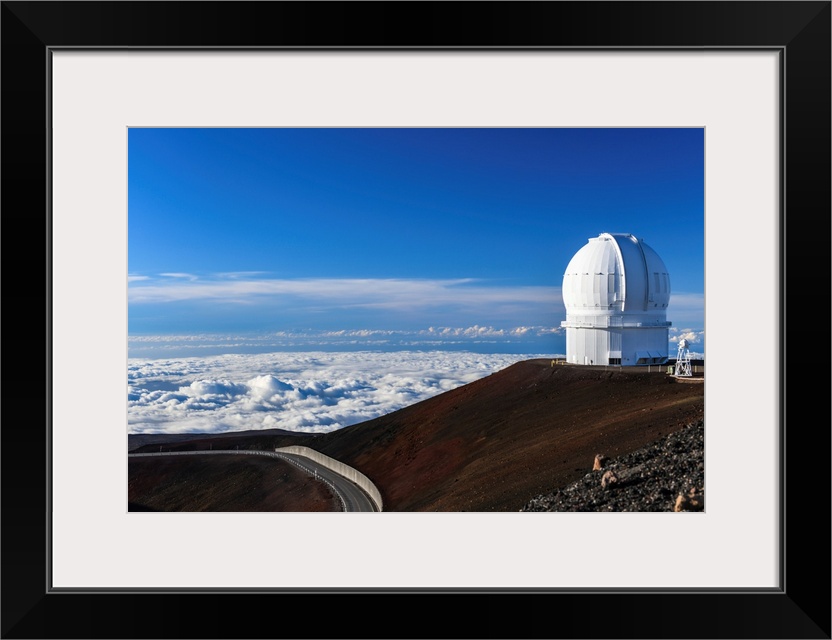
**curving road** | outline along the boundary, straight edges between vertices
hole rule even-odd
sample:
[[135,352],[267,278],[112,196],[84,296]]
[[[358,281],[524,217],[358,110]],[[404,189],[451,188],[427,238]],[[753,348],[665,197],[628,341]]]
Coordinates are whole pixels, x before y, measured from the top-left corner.
[[328,485],[339,499],[344,512],[374,512],[378,510],[366,492],[352,481],[308,458],[297,454],[281,453],[265,451],[239,450],[209,450],[207,451],[185,451],[138,453],[129,453],[128,457],[174,456],[179,455],[210,455],[214,454],[223,455],[257,455],[281,459],[294,465],[320,481]]

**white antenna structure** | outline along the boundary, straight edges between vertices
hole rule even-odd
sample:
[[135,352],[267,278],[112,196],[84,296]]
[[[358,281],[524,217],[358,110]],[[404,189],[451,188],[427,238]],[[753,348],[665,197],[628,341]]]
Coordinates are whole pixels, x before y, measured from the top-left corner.
[[674,376],[683,377],[692,377],[690,358],[689,343],[687,339],[682,339],[679,342]]

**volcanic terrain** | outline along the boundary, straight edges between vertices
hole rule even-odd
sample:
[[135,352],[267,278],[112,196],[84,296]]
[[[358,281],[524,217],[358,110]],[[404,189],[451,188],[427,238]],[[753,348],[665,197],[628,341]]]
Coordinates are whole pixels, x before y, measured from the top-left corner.
[[[135,451],[231,449],[265,449],[300,444],[319,451],[359,470],[373,481],[382,494],[385,511],[520,511],[535,497],[565,487],[586,476],[599,452],[609,458],[622,457],[704,418],[704,385],[701,378],[680,380],[654,369],[574,366],[540,359],[521,361],[487,377],[381,417],[325,434],[303,436],[254,432],[206,436],[141,446]],[[235,484],[247,487],[248,499],[210,501],[212,493],[228,494],[225,479],[237,460],[241,465],[246,456],[196,456],[186,461],[200,460],[204,466],[225,465],[220,475],[192,469],[176,471],[177,482],[168,482],[173,468],[184,469],[185,459],[160,458],[130,459],[130,510],[146,507],[167,510],[331,510],[321,502],[321,492],[310,492],[307,506],[294,487],[308,480],[287,476],[277,484],[288,496],[282,505],[274,490],[264,489],[265,474]],[[178,486],[183,496],[201,496],[199,504],[189,498],[175,501],[172,486]],[[154,495],[167,494],[166,505],[152,506]],[[279,462],[260,460],[283,468]]]

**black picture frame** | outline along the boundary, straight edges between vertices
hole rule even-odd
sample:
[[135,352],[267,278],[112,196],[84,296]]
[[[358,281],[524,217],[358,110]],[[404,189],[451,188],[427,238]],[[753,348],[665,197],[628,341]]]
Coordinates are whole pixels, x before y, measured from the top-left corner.
[[[830,454],[829,402],[819,403],[816,388],[828,389],[828,368],[805,337],[815,322],[829,319],[830,182],[830,2],[106,2],[3,2],[2,7],[2,242],[3,349],[2,508],[2,638],[504,637],[516,638],[830,638]],[[53,593],[49,587],[49,456],[50,389],[61,382],[50,378],[50,217],[49,88],[50,50],[76,48],[413,48],[498,48],[713,49],[768,49],[780,52],[782,89],[781,236],[781,416],[781,587],[775,590],[579,591],[353,591],[157,593]],[[738,453],[737,473],[747,474],[753,491],[753,464]],[[738,345],[737,365],[740,375],[754,375]],[[809,300],[800,295],[809,280]],[[821,373],[822,381],[803,384]]]

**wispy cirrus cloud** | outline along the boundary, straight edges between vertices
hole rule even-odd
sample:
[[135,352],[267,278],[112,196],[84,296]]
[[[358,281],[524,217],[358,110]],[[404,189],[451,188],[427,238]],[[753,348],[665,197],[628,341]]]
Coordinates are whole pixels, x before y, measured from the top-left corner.
[[524,286],[517,287],[496,286],[471,278],[445,279],[401,279],[395,278],[369,279],[347,278],[261,279],[238,276],[212,279],[198,278],[190,274],[168,274],[162,274],[174,281],[143,282],[129,289],[129,301],[135,304],[193,301],[207,301],[234,302],[255,301],[260,298],[286,296],[347,307],[392,308],[401,309],[437,306],[451,304],[459,306],[488,304],[493,305],[505,305],[529,303],[552,303],[560,300],[560,289],[556,287]]
[[158,274],[166,278],[183,279],[187,280],[194,281],[198,280],[198,276],[192,274],[180,272],[167,272]]
[[[334,344],[387,344],[392,347],[449,344],[454,340],[469,342],[475,340],[507,345],[513,350],[523,338],[534,338],[539,345],[545,337],[561,339],[563,332],[559,322],[566,317],[559,286],[509,286],[503,282],[471,278],[435,279],[395,278],[310,278],[294,279],[216,274],[193,279],[176,277],[149,279],[132,282],[128,288],[132,334],[216,335],[221,332],[269,335],[275,348],[330,346]],[[667,316],[673,327],[704,327],[704,295],[682,293],[673,295]],[[265,348],[265,343],[253,346],[248,338],[239,340],[228,338],[219,342],[213,339],[211,349],[219,349],[221,344],[236,350]],[[558,341],[548,348],[564,349]]]
[[264,275],[269,272],[263,271],[233,271],[231,272],[223,272],[215,274],[214,273],[215,277],[220,278],[237,279]]

